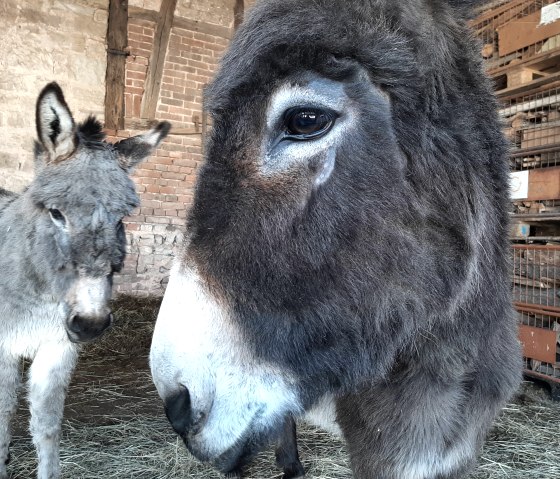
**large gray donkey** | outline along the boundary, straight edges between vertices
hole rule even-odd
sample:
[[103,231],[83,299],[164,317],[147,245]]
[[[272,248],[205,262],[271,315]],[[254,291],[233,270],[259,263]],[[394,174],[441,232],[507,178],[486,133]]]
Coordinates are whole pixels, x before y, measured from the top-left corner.
[[105,142],[100,123],[93,116],[76,126],[59,86],[51,82],[39,95],[36,110],[36,124],[39,141],[35,146],[36,178],[21,196],[0,189],[0,479],[6,478],[10,438],[10,420],[16,407],[22,357],[32,360],[28,376],[28,386],[31,417],[30,428],[38,456],[38,479],[52,479],[60,476],[59,442],[66,390],[80,349],[79,344],[96,338],[112,324],[112,317],[109,306],[113,273],[121,269],[125,255],[125,233],[121,219],[140,203],[129,175],[131,169],[150,155],[168,133],[170,125],[164,121],[147,133],[112,144]]

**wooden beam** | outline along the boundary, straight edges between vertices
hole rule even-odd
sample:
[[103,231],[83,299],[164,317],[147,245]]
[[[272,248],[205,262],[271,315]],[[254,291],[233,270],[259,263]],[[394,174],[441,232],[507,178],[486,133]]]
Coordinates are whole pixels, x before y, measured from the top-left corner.
[[536,44],[549,38],[560,34],[560,22],[556,21],[545,25],[540,25],[541,15],[541,10],[520,19],[513,20],[497,29],[499,42],[499,56],[501,57]]
[[153,119],[155,115],[161,84],[166,53],[168,47],[170,34],[173,23],[173,18],[177,0],[162,0],[158,21],[155,28],[154,43],[149,63],[145,85],[144,94],[141,107],[141,118]]
[[127,40],[128,6],[128,0],[110,0],[109,5],[109,12],[107,36],[107,59],[106,82],[105,111],[105,127],[108,129],[122,129],[124,125],[124,119],[125,105],[124,98],[126,57],[128,53],[126,49],[128,45]]
[[226,39],[231,39],[232,35],[232,29],[230,28],[185,18],[183,17],[176,17],[173,22],[173,27],[179,28],[191,31],[198,32]]
[[244,0],[235,0],[234,9],[234,31],[236,31],[243,21],[245,7]]
[[[231,39],[232,35],[232,29],[227,27],[212,24],[182,17],[175,17],[173,20],[173,27],[179,28],[187,30],[211,35],[226,39]],[[160,17],[159,12],[135,6],[129,6],[129,19],[137,19],[157,23]]]
[[130,5],[128,10],[128,14],[129,18],[133,19],[137,19],[154,22],[156,24],[159,19],[159,12],[156,11]]
[[501,99],[507,98],[516,99],[521,97],[526,94],[532,94],[537,93],[535,90],[543,86],[547,89],[557,88],[558,86],[557,82],[560,82],[560,72],[554,72],[556,73],[547,74],[543,77],[518,86],[510,87],[496,91],[497,96]]
[[527,0],[513,0],[495,8],[483,9],[486,10],[470,22],[472,26],[476,26],[476,25],[486,21],[490,20],[508,12],[508,10],[516,9],[520,6],[526,7]]

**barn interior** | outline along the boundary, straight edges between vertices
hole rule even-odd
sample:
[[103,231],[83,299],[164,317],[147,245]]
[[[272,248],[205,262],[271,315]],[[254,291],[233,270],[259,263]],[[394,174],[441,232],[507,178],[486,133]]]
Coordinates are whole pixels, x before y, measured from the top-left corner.
[[[130,137],[161,119],[173,122],[173,130],[153,156],[136,171],[134,179],[142,204],[126,221],[127,257],[124,269],[115,281],[114,326],[102,339],[84,348],[67,397],[61,447],[63,478],[125,478],[166,479],[222,476],[192,458],[169,426],[150,376],[147,360],[154,323],[192,197],[197,171],[202,163],[204,139],[211,124],[202,109],[203,90],[214,74],[221,56],[254,0],[4,0],[0,5],[0,105],[0,187],[21,192],[33,177],[34,102],[40,89],[53,79],[60,83],[78,121],[93,113],[103,121],[109,140]],[[560,477],[560,182],[560,3],[552,0],[492,0],[482,7],[470,24],[481,43],[481,56],[496,90],[506,135],[511,142],[510,160],[512,187],[511,218],[512,285],[524,351],[525,381],[517,397],[504,410],[487,439],[478,466],[470,479],[552,479]],[[329,434],[300,423],[298,433],[300,456],[310,479],[352,478],[344,443]],[[27,405],[22,400],[15,420],[10,471],[12,479],[32,478],[37,464],[28,429]],[[271,449],[262,453],[247,471],[247,478],[281,477]]]

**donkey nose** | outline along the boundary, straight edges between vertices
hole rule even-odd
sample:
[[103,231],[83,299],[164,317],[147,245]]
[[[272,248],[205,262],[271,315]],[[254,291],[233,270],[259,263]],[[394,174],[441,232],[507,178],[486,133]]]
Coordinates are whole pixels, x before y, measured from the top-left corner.
[[167,397],[164,401],[165,413],[175,432],[184,439],[189,434],[193,435],[198,433],[202,428],[206,420],[206,413],[193,413],[189,391],[186,387],[181,386],[178,392]]
[[98,318],[90,318],[77,315],[70,318],[67,322],[67,331],[69,338],[72,342],[87,342],[97,338],[108,328],[110,327],[113,321],[113,314],[110,313],[102,319]]

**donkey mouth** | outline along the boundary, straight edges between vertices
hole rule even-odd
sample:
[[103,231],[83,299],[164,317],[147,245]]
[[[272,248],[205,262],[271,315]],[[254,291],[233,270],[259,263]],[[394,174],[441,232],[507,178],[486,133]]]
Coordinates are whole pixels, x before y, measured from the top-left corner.
[[268,431],[263,431],[257,432],[253,426],[255,421],[252,421],[248,426],[243,435],[236,440],[230,447],[216,456],[208,451],[208,444],[203,442],[200,433],[194,434],[189,433],[181,437],[188,451],[199,460],[210,464],[216,469],[228,477],[239,477],[240,471],[260,452],[270,444],[275,436]]
[[182,438],[185,445],[189,452],[199,460],[210,464],[216,469],[230,477],[238,477],[234,475],[237,473],[257,455],[268,442],[257,441],[249,435],[239,439],[235,444],[226,451],[215,457],[211,457],[208,453],[204,451],[205,447],[197,443],[195,436],[188,435]]

